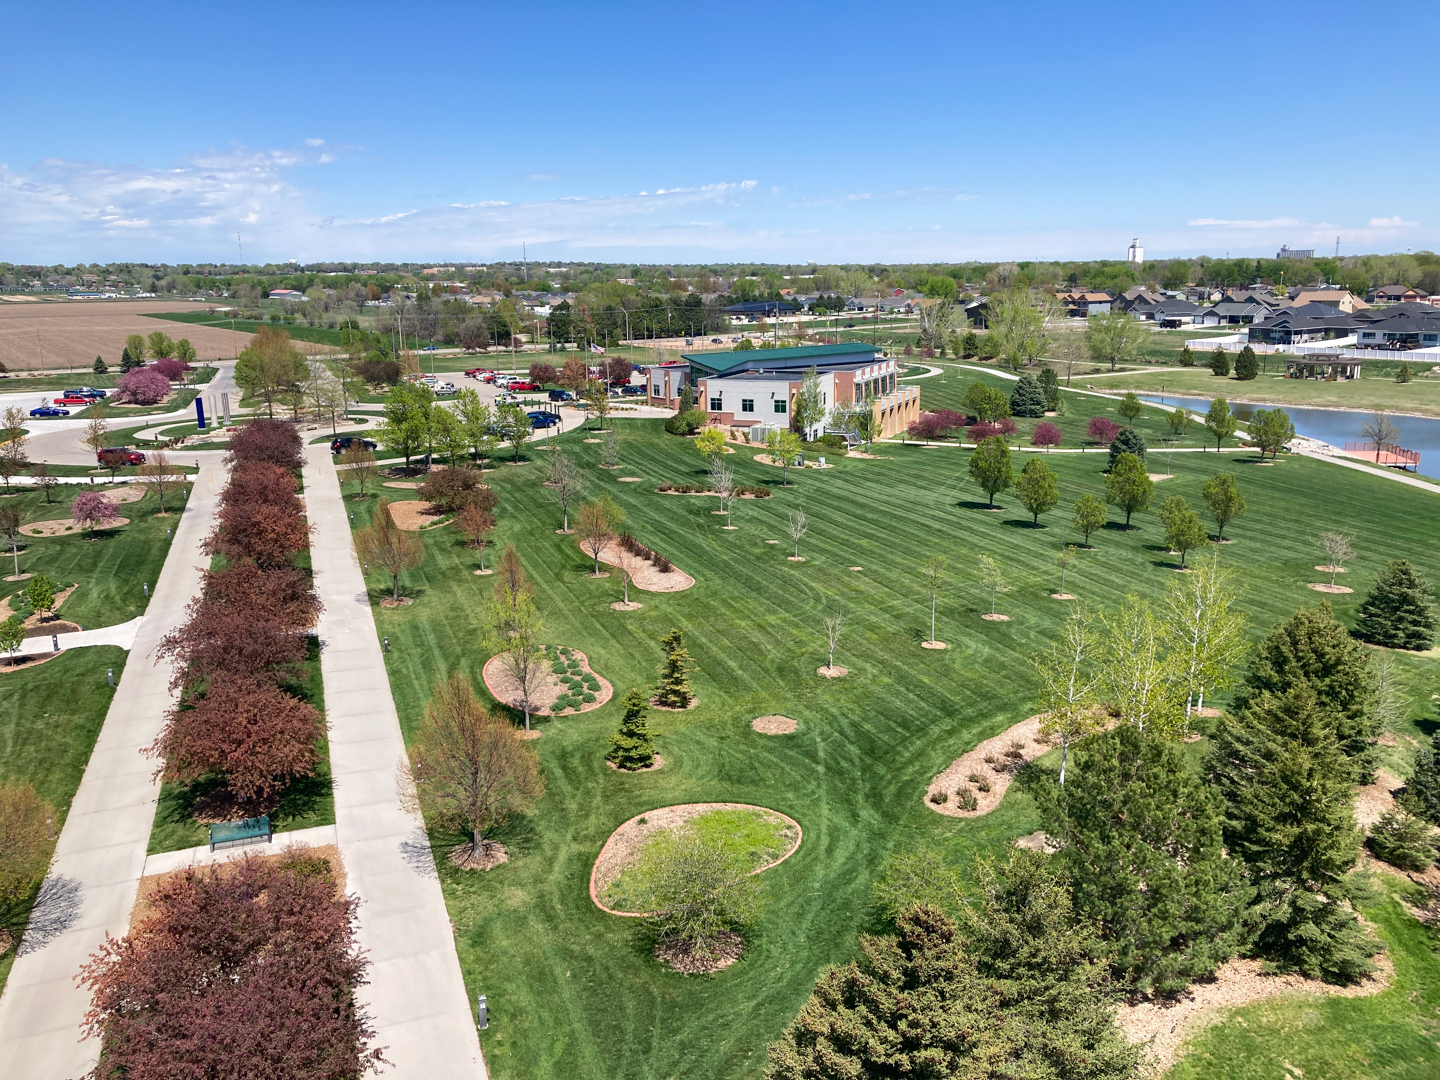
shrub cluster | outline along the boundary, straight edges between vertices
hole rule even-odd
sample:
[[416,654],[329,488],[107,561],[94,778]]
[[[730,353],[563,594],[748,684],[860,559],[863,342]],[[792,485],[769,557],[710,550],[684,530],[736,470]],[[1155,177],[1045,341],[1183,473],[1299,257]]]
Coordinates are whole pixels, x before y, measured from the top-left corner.
[[565,689],[550,707],[551,714],[558,714],[593,703],[601,689],[598,679],[593,673],[587,672],[569,647],[547,645],[546,654],[552,674],[558,676]]
[[492,489],[483,483],[479,470],[468,467],[452,467],[431,473],[417,491],[419,498],[437,505],[447,513],[456,513],[473,504],[491,513],[495,508],[499,500]]
[[949,437],[966,426],[967,416],[949,409],[940,409],[933,412],[922,413],[920,419],[909,425],[907,432],[910,437],[927,440]]
[[666,419],[663,426],[668,433],[679,435],[693,435],[708,422],[708,415],[705,410],[693,408],[681,412]]
[[638,541],[631,534],[624,533],[619,536],[619,543],[623,550],[629,553],[648,560],[660,573],[670,573],[673,569],[673,564],[667,559]]
[[[710,486],[703,484],[678,483],[664,482],[657,486],[656,491],[663,493],[698,494],[711,494],[713,490]],[[769,487],[764,485],[734,485],[731,490],[734,497],[747,496],[758,498],[769,498],[773,493]]]
[[174,687],[181,692],[149,754],[164,761],[156,774],[171,782],[186,784],[209,778],[223,782],[236,818],[266,813],[289,782],[315,774],[323,725],[321,714],[292,690],[309,652],[309,636],[322,607],[307,573],[294,565],[295,557],[308,546],[308,533],[293,474],[276,462],[299,459],[299,438],[289,424],[257,420],[231,443],[232,477],[222,495],[216,528],[206,542],[207,550],[224,558],[223,568],[208,571],[202,593],[190,606],[188,620],[164,639],[159,652],[175,664]]

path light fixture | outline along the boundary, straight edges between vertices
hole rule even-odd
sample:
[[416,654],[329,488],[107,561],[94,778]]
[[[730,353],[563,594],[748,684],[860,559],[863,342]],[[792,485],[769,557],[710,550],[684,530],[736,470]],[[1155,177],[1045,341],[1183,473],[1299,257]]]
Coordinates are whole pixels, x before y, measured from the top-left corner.
[[115,682],[113,668],[109,668],[107,671],[107,681],[110,688],[115,687]]
[[387,655],[390,651],[390,645],[388,636],[383,637],[384,651]]
[[488,1030],[488,1006],[487,995],[481,994],[477,996],[477,1028],[480,1030]]
[[59,653],[60,649],[58,643],[58,634],[52,634],[52,651]]
[[149,598],[149,593],[148,582],[142,583],[144,594],[147,599]]

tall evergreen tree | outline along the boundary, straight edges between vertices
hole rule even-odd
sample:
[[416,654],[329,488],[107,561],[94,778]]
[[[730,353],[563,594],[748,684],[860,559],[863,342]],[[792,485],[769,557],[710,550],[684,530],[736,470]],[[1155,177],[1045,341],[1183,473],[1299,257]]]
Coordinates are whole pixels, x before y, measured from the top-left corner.
[[1175,745],[1129,724],[1085,740],[1063,788],[1047,773],[1037,773],[1030,786],[1038,804],[1044,830],[1060,848],[1055,860],[1069,873],[1076,913],[1095,922],[1114,978],[1134,991],[1173,992],[1211,974],[1242,945],[1239,917],[1247,895],[1236,860],[1223,858],[1221,837],[1222,813],[1218,802]]
[[694,665],[689,653],[685,648],[683,634],[678,628],[663,636],[660,642],[666,651],[666,659],[661,671],[661,677],[654,700],[657,705],[671,709],[687,709],[695,696],[689,680],[689,674]]
[[1059,402],[1060,394],[1059,380],[1058,375],[1054,368],[1048,366],[1042,369],[1038,380],[1045,397],[1045,406],[1047,410],[1055,410]]
[[1010,396],[1010,410],[1012,416],[1034,418],[1043,417],[1046,410],[1046,399],[1044,390],[1034,376],[1026,374],[1021,375]]
[[605,758],[623,770],[635,770],[647,768],[653,764],[655,758],[653,738],[647,723],[648,704],[643,694],[637,689],[631,689],[622,701],[623,715],[619,729],[610,739],[611,748]]
[[1416,751],[1414,765],[1411,775],[1397,800],[1413,814],[1435,825],[1440,826],[1440,729],[1432,733],[1429,749],[1422,747]]
[[1252,654],[1249,672],[1234,701],[1237,713],[1244,710],[1249,700],[1262,692],[1282,696],[1299,685],[1309,686],[1337,737],[1341,750],[1351,763],[1357,782],[1368,783],[1372,781],[1376,762],[1374,744],[1381,730],[1373,708],[1374,678],[1368,667],[1369,653],[1335,618],[1327,601],[1316,609],[1303,609],[1270,632]]
[[1021,850],[1003,870],[979,865],[982,893],[960,926],[934,908],[914,906],[897,917],[899,938],[863,937],[859,961],[823,973],[814,994],[771,1050],[767,1080],[915,1080],[950,1077],[1041,1080],[1123,1080],[1139,1073],[1140,1050],[1127,1044],[1100,989],[1104,972],[1090,959],[1095,939],[1073,920],[1068,893],[1043,856]]
[[1121,454],[1126,453],[1133,454],[1143,462],[1146,455],[1146,445],[1142,435],[1131,426],[1123,427],[1109,446],[1109,468],[1114,468],[1116,462]]
[[1248,381],[1255,379],[1260,372],[1260,364],[1254,350],[1247,344],[1242,349],[1235,360],[1234,371],[1237,380]]
[[1395,560],[1390,562],[1372,587],[1360,609],[1363,620],[1359,628],[1359,636],[1372,643],[1393,648],[1420,651],[1428,650],[1433,644],[1437,620],[1431,589],[1425,580],[1407,560]]
[[1278,968],[1337,983],[1352,983],[1375,968],[1370,959],[1379,948],[1347,905],[1353,891],[1346,875],[1358,854],[1359,836],[1353,817],[1353,775],[1328,717],[1310,686],[1300,682],[1281,694],[1261,691],[1250,696],[1240,714],[1226,714],[1217,728],[1208,765],[1209,778],[1225,802],[1224,840],[1231,856],[1239,859],[1255,892],[1245,918],[1255,954]]

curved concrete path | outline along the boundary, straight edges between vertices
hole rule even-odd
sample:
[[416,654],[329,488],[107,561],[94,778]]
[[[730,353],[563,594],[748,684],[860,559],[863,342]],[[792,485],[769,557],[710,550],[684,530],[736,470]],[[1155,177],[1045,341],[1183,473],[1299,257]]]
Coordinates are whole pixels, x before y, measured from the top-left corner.
[[69,1080],[91,1070],[100,1048],[96,1040],[80,1041],[81,1025],[90,998],[74,977],[108,936],[126,934],[144,864],[160,786],[152,778],[154,763],[140,752],[154,741],[173,698],[169,687],[170,665],[157,663],[154,652],[162,637],[185,618],[187,604],[200,590],[203,568],[210,564],[199,545],[210,530],[224,475],[217,467],[219,483],[197,483],[177,522],[175,537],[145,615],[136,627],[132,650],[58,840],[55,857],[0,1001],[0,1073],[8,1080]]
[[399,807],[394,770],[406,753],[366,587],[352,542],[348,519],[328,444],[308,446],[305,485],[307,514],[313,529],[312,552],[315,586],[325,605],[319,624],[338,841],[350,891],[360,898],[358,941],[369,955],[368,983],[360,991],[390,1066],[384,1075],[402,1080],[483,1080],[487,1075],[436,870],[424,829]]

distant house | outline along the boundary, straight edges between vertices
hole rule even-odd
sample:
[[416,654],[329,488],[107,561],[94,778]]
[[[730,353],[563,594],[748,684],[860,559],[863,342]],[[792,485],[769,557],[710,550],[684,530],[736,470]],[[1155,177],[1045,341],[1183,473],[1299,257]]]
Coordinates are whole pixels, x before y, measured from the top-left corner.
[[962,310],[969,325],[977,329],[988,329],[989,297],[979,296],[962,304]]
[[748,318],[752,320],[763,317],[773,318],[783,314],[792,314],[798,311],[798,307],[794,304],[776,301],[748,301],[731,305],[723,309],[725,313],[735,317]]
[[1112,310],[1135,314],[1137,309],[1152,307],[1165,299],[1164,295],[1152,291],[1142,286],[1133,286],[1120,296],[1115,298],[1112,305]]
[[1356,331],[1357,323],[1354,317],[1330,306],[1312,302],[1302,306],[1282,309],[1252,324],[1247,332],[1250,343],[1290,346],[1347,337]]
[[303,301],[305,298],[304,293],[296,290],[285,288],[269,290],[268,298],[272,299],[288,301]]
[[1106,314],[1111,311],[1114,300],[1110,293],[1101,291],[1084,291],[1058,294],[1057,299],[1065,308],[1067,316],[1074,318],[1086,318],[1096,314]]
[[1193,321],[1198,325],[1248,325],[1271,314],[1269,307],[1253,301],[1242,301],[1222,300],[1197,313]]
[[1440,312],[1433,309],[1416,313],[1391,309],[1395,313],[1360,326],[1356,331],[1357,347],[1369,349],[1391,349],[1404,350],[1440,347]]
[[1401,303],[1424,302],[1430,300],[1430,295],[1425,291],[1400,285],[1387,285],[1371,290],[1367,297],[1371,302],[1390,303]]
[[1258,303],[1273,311],[1283,306],[1284,301],[1277,297],[1271,289],[1253,288],[1251,289],[1234,289],[1227,291],[1224,299],[1242,302]]
[[[919,387],[898,384],[898,362],[859,342],[845,344],[731,352],[700,352],[681,356],[695,379],[697,406],[709,412],[710,423],[748,434],[752,441],[760,441],[771,428],[789,428],[804,377],[812,367],[817,371],[826,419],[806,433],[811,439],[822,433],[837,405],[868,404],[873,409],[883,437],[891,436],[919,419]],[[652,392],[660,367],[650,368]]]
[[1290,293],[1290,303],[1294,308],[1312,303],[1320,303],[1347,313],[1351,313],[1369,306],[1346,289],[1324,288],[1299,289]]
[[1130,313],[1133,317],[1146,321],[1151,321],[1166,328],[1178,328],[1192,323],[1201,310],[1199,306],[1182,299],[1164,299],[1157,303],[1141,307],[1132,308]]

